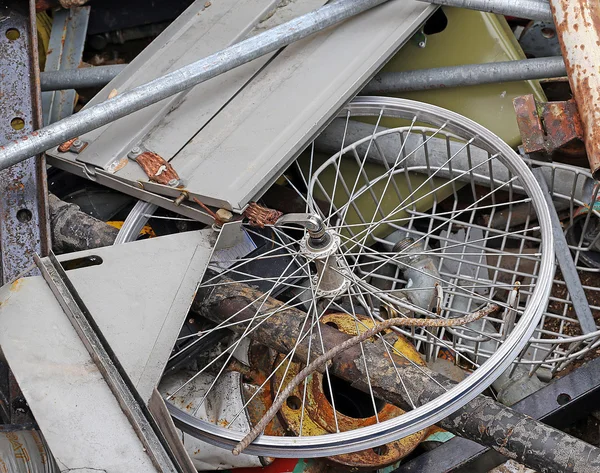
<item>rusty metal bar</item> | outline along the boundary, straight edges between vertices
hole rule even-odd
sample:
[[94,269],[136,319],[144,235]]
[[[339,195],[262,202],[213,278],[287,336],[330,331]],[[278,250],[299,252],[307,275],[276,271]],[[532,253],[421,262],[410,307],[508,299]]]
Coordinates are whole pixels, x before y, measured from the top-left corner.
[[[503,454],[539,471],[582,473],[600,470],[600,450],[586,443],[499,404],[488,397],[480,395],[468,404],[440,422],[440,426],[455,434],[493,448]],[[444,386],[451,387],[453,383],[438,373],[420,368],[400,358],[394,360],[404,383],[398,383],[396,370],[391,368],[389,357],[381,343],[366,343],[363,348],[369,368],[369,383],[368,385],[360,346],[353,347],[333,359],[331,367],[332,373],[351,383],[357,388],[369,393],[369,384],[377,397],[405,409],[412,409],[407,394],[419,405],[432,401],[445,392]],[[296,344],[306,313],[293,308],[279,309],[283,303],[271,298],[265,300],[262,293],[243,284],[229,284],[201,289],[192,309],[216,323],[240,321],[240,325],[229,327],[235,331],[243,332],[249,319],[256,314],[251,302],[261,299],[261,312],[272,314],[252,331],[252,338],[279,352],[288,353]],[[350,337],[330,326],[322,325],[320,332],[326,350],[344,342]],[[310,349],[313,359],[320,354],[317,343],[311,344],[306,340],[296,348],[296,360],[306,362]],[[180,428],[185,428],[176,417],[176,422]]]
[[591,171],[597,180],[600,176],[600,76],[597,68],[600,63],[600,2],[585,0],[550,0],[553,16],[573,95],[576,101],[584,130],[584,140]]

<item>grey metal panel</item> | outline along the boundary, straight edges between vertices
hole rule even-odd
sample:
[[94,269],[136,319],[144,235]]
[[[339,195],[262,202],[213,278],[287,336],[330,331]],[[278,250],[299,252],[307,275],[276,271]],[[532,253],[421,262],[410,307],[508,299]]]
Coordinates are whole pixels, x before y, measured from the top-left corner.
[[[106,100],[113,90],[120,92],[142,84],[220,50],[242,39],[277,1],[273,0],[218,0],[210,3],[200,0],[193,4],[138,57],[120,74],[99,93],[89,105]],[[78,161],[109,169],[112,163],[126,156],[132,147],[140,142],[144,136],[157,126],[165,116],[174,109],[181,107],[181,102],[191,91],[164,100],[81,137],[83,141],[91,142],[87,149],[76,157]],[[206,121],[223,105],[223,97],[215,92],[224,84],[228,84],[233,75],[233,82],[242,78],[242,84],[233,85],[232,94],[248,79],[247,70],[256,71],[269,58],[261,58],[243,67],[241,71],[234,71],[206,84],[199,85],[192,91],[209,89],[201,101],[194,101],[195,114]],[[191,136],[178,137],[175,133],[166,137],[178,149],[204,124],[194,122]],[[178,127],[187,127],[187,122],[179,122]],[[127,168],[138,167],[132,164]],[[172,118],[166,117],[167,123]]]
[[[402,45],[436,8],[419,2],[406,0],[384,4],[323,32],[287,47],[240,92],[171,162],[192,194],[199,195],[206,203],[229,208],[239,212],[277,177],[328,122],[342,105],[351,98]],[[161,193],[161,186],[150,183],[145,188]]]
[[[197,87],[176,103],[175,107],[164,117],[165,108],[141,123],[135,118],[141,111],[120,120],[109,126],[82,136],[91,143],[81,154],[50,152],[59,166],[98,178],[104,173],[114,173],[115,180],[104,179],[109,185],[130,194],[139,193],[140,187],[175,199],[181,191],[149,182],[139,167],[130,161],[118,170],[115,166],[133,145],[142,145],[168,159],[176,154],[172,161],[190,194],[201,198],[205,203],[241,211],[250,199],[257,197],[282,171],[310,140],[412,34],[436,8],[413,0],[386,4],[315,36],[288,47],[263,68],[253,66],[256,61]],[[292,13],[303,13],[298,9],[317,6],[323,0],[310,0],[310,2],[287,2],[287,8],[278,8],[272,18],[258,25],[256,31],[271,26],[269,22],[281,23]],[[153,65],[160,55],[160,44],[170,51],[176,41],[169,28],[167,40],[153,42],[153,58],[142,58]],[[112,88],[129,87],[122,73],[101,92],[99,99],[105,99]],[[105,170],[81,165],[83,161],[103,166]],[[145,62],[136,65],[135,60],[129,68],[147,67]],[[145,81],[152,76],[143,73]]]
[[[61,468],[88,468],[114,472],[155,471],[138,438],[49,287],[40,276],[21,279],[0,289],[0,345]],[[68,275],[108,342],[144,400],[148,400],[160,377],[210,256],[214,242],[214,231],[202,230],[61,256],[62,261],[92,255],[101,256],[102,264],[68,271]]]
[[33,413],[61,470],[84,469],[121,473],[157,471],[144,451],[142,445],[103,378],[49,288],[41,277],[20,280],[17,287],[5,287],[0,291],[0,295],[5,305],[0,313],[0,343]]
[[99,256],[105,261],[101,265],[72,270],[67,273],[75,288],[90,310],[100,329],[117,355],[142,398],[147,401],[160,378],[166,361],[192,302],[194,294],[208,263],[214,241],[214,231],[209,229],[91,250],[60,256],[59,260],[68,260],[91,255]]

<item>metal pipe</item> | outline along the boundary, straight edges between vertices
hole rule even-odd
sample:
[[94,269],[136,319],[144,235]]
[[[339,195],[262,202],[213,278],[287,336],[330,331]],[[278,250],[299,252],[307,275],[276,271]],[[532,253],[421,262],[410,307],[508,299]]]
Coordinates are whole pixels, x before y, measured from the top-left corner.
[[342,0],[325,5],[318,9],[228,47],[216,53],[142,85],[121,93],[110,99],[20,138],[0,146],[0,169],[4,169],[37,154],[41,153],[68,140],[100,127],[143,108],[167,98],[267,54],[383,3],[388,0]]
[[562,77],[567,75],[566,69],[562,56],[480,64],[474,64],[434,68],[401,72],[389,72],[376,75],[359,94],[364,95],[384,95],[405,92],[496,83]]
[[421,0],[438,5],[458,7],[500,14],[520,18],[537,20],[552,21],[552,15],[549,4],[547,0]]
[[584,140],[592,174],[596,179],[600,178],[600,110],[598,106],[600,99],[600,81],[597,70],[600,59],[600,20],[600,3],[596,1],[580,0],[550,0],[552,7],[556,29],[566,65],[572,92],[575,99],[584,130]]
[[108,83],[118,75],[128,64],[117,64],[104,66],[90,67],[75,69],[42,72],[40,77],[41,79],[41,91],[51,91],[93,87],[102,87]]
[[[361,95],[378,95],[453,87],[457,87],[495,83],[561,77],[565,77],[567,73],[562,57],[547,57],[541,58],[498,62],[494,63],[453,66],[410,71],[385,73],[378,75],[362,90]],[[104,86],[117,76],[127,65],[114,65],[46,72],[41,72],[41,87],[42,91]]]

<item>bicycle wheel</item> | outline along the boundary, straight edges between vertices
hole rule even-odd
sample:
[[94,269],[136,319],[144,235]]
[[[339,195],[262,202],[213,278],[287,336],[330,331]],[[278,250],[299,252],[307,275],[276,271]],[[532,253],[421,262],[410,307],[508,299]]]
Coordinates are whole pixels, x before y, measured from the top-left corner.
[[[425,378],[439,368],[441,357],[468,374],[430,401],[421,405],[411,401],[411,410],[390,409],[369,384],[363,385],[360,402],[351,402],[358,394],[327,369],[309,376],[279,412],[277,428],[270,428],[247,448],[246,453],[275,457],[325,457],[369,450],[419,432],[468,403],[506,370],[528,341],[547,303],[554,273],[554,253],[548,208],[532,173],[515,152],[492,132],[455,113],[431,105],[393,98],[361,97],[351,101],[262,198],[265,207],[281,211],[282,215],[261,209],[242,225],[251,248],[259,246],[246,256],[224,263],[222,255],[212,261],[200,292],[242,283],[251,287],[256,298],[248,306],[253,313],[231,333],[232,319],[201,321],[202,327],[181,336],[174,358],[215,332],[224,334],[219,343],[205,350],[195,365],[164,384],[163,391],[178,427],[198,438],[228,449],[237,444],[256,421],[256,402],[267,407],[302,365],[295,350],[309,339],[327,349],[319,337],[324,324],[353,335],[392,315],[424,320],[434,318],[448,322],[449,327],[400,327],[359,344],[362,354],[369,343],[381,343],[390,359],[400,357],[421,368]],[[305,315],[298,337],[288,351],[275,353],[272,341],[257,336],[262,323],[293,308]],[[243,404],[225,421],[198,418],[224,379],[238,372]],[[455,327],[452,321],[492,305],[496,308],[479,320]],[[518,209],[524,216],[519,224],[490,224]],[[264,310],[265,300],[277,300],[270,313]],[[319,418],[319,410],[331,412],[327,419]],[[310,432],[304,428],[315,423],[320,427]],[[364,366],[367,381],[372,373]]]

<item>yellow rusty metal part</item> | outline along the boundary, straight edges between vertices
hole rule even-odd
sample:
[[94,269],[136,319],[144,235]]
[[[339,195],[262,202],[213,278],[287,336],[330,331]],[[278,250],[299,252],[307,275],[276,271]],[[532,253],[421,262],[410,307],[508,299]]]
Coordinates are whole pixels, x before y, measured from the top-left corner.
[[[154,231],[150,225],[146,225],[141,229],[140,234],[140,236],[146,236],[149,238],[155,238],[156,236],[155,232]],[[107,221],[106,223],[111,226],[120,230],[124,223],[123,221]]]
[[[350,417],[334,409],[327,396],[323,387],[323,374],[314,373],[306,379],[306,396],[303,410],[304,384],[299,385],[290,395],[279,413],[287,428],[297,435],[310,436],[328,434],[336,431],[336,420],[340,431],[348,431],[374,424],[378,421],[375,415],[364,418]],[[361,468],[379,468],[396,462],[411,452],[427,436],[427,431],[423,430],[399,440],[374,449],[369,449],[359,452],[331,457],[331,460],[344,465]],[[353,317],[346,314],[335,313],[322,316],[322,322],[331,326],[349,335],[354,335],[374,326],[373,321],[367,317],[356,315],[360,322],[356,322]],[[281,365],[275,373],[271,390],[275,394],[281,385],[287,385],[296,374],[302,369],[302,365],[282,363],[283,356],[279,355],[272,366]],[[398,356],[404,356],[421,365],[425,364],[417,351],[404,337],[400,336],[394,346]],[[404,411],[390,404],[383,404],[377,414],[379,421],[384,421],[402,415]]]

